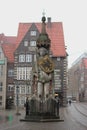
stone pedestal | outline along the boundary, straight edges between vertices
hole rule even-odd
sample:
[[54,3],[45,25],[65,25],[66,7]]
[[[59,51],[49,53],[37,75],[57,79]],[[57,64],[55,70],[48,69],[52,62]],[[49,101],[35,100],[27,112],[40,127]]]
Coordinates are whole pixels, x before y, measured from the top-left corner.
[[56,100],[52,98],[49,98],[49,99],[45,101],[41,101],[34,99],[32,99],[29,101],[29,105],[30,107],[28,115],[26,115],[24,119],[21,119],[21,121],[28,121],[37,122],[41,122],[56,121],[64,121],[60,119],[59,112],[59,108],[58,104]]

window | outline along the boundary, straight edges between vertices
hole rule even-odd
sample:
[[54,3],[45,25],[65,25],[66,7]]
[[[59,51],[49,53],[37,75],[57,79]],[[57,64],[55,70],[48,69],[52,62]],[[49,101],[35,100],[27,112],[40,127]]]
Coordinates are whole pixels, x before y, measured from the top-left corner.
[[4,75],[3,74],[3,65],[0,65],[0,76]]
[[25,62],[25,56],[26,55],[23,54],[19,55],[19,62]]
[[55,89],[56,89],[60,90],[61,88],[61,81],[60,74],[60,70],[59,69],[55,69],[54,72],[54,76],[55,82],[54,80]]
[[26,79],[26,67],[18,67],[17,70],[17,79],[23,80]]
[[28,41],[24,41],[24,46],[28,46]]
[[60,73],[60,69],[55,69],[54,71],[54,75],[59,75]]
[[0,81],[0,91],[2,91],[3,85],[2,81],[1,83]]
[[24,105],[25,101],[25,97],[23,95],[21,98],[21,105]]
[[0,107],[2,104],[2,102],[0,102]]
[[36,41],[30,41],[30,46],[36,46]]
[[25,94],[25,86],[21,86],[21,94]]
[[8,87],[8,91],[13,91],[14,90],[13,85],[9,85]]
[[26,54],[26,62],[32,62],[32,55],[30,54]]
[[0,96],[0,102],[2,100],[2,96]]
[[28,89],[31,87],[27,86],[26,89],[26,94],[29,94],[30,90]]
[[60,61],[60,58],[57,58],[57,61]]
[[26,70],[26,79],[28,80],[32,79],[31,78],[32,67],[27,67]]
[[0,43],[3,43],[5,41],[1,40]]
[[17,70],[17,80],[23,80],[30,79],[30,78],[32,67],[18,67]]
[[14,70],[13,69],[9,69],[8,72],[8,77],[13,77],[14,75]]
[[20,87],[18,86],[16,86],[16,94],[20,93]]
[[32,36],[36,36],[36,31],[31,31],[30,34]]

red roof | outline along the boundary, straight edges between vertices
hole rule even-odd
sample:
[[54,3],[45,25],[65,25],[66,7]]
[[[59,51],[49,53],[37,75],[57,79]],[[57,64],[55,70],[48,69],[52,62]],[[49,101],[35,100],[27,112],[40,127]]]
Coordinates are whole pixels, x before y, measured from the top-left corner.
[[[66,53],[64,40],[63,29],[62,22],[51,22],[51,27],[47,27],[46,25],[46,31],[49,36],[49,37],[51,40],[51,49],[53,53],[53,56],[57,56],[55,57],[62,56],[66,56]],[[15,47],[19,47],[18,46],[28,31],[32,24],[33,23],[19,23],[18,34],[16,44],[17,46]],[[42,25],[40,24],[42,23],[35,23],[36,26],[41,33],[41,31]]]
[[14,62],[14,52],[16,48],[16,36],[5,36],[4,34],[0,34],[0,41],[3,41],[1,43],[3,44],[1,44],[5,55],[8,59],[9,62]]
[[83,61],[84,66],[87,70],[87,58],[84,58]]
[[6,36],[2,33],[1,35],[0,33],[0,42],[6,43],[10,43],[15,44],[16,42],[16,36]]
[[2,47],[4,51],[5,56],[8,58],[8,62],[14,62],[14,52],[16,48],[15,44],[7,43],[9,44],[2,44]]
[[19,23],[18,33],[16,43],[16,48],[17,48],[23,38],[29,29],[32,24],[33,23]]
[[16,44],[16,38],[18,37],[14,36],[6,36],[6,40],[7,42],[12,44]]

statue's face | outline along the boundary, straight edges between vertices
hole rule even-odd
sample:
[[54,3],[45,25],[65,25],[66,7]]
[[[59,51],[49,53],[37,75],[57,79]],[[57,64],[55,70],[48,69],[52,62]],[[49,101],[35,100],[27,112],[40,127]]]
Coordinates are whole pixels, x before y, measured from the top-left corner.
[[39,54],[40,56],[44,56],[48,54],[48,50],[44,48],[40,48],[39,50]]

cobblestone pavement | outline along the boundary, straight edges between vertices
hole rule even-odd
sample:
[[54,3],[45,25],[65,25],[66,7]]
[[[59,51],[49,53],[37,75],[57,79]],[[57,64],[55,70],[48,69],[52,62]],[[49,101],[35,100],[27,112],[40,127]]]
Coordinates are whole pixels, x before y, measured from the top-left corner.
[[[23,119],[25,115],[25,110],[23,109],[24,110],[20,110],[21,115],[18,115],[17,117],[16,112],[15,110],[9,110],[3,111],[5,110],[0,110],[0,130],[48,130],[48,125],[50,129],[50,130],[54,130],[55,124],[58,124],[58,122],[55,122],[51,123],[53,122],[49,123],[51,122],[46,123],[45,121],[45,123],[39,122],[24,122],[22,121],[21,123],[20,119]],[[60,111],[61,117],[61,119],[64,119],[63,112],[62,111],[62,107]]]
[[[73,107],[79,110],[80,112],[80,106],[81,108],[81,112],[85,113],[83,112],[86,112],[82,110],[82,106],[81,104],[77,103],[75,105],[71,104],[72,105],[65,108],[60,108],[60,118],[65,120],[63,121],[65,122],[44,122],[46,123],[39,122],[41,123],[37,122],[21,122],[20,119],[24,118],[25,114],[25,110],[23,109],[24,110],[20,110],[21,115],[17,116],[16,113],[16,111],[14,110],[7,110],[9,111],[0,110],[0,130],[87,130],[87,127],[86,127],[81,124],[76,122],[72,116],[71,118],[72,113],[73,115],[75,114],[70,112],[73,112],[72,109],[74,110]],[[84,105],[83,106],[87,108],[87,105],[86,104]]]

